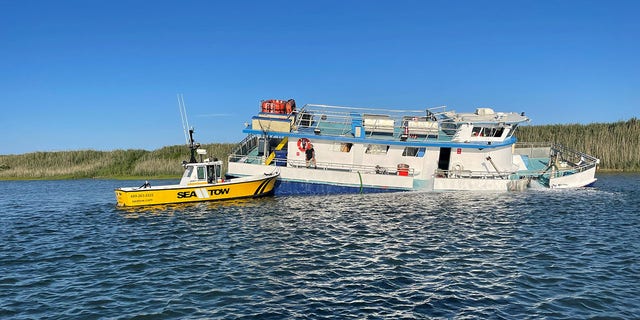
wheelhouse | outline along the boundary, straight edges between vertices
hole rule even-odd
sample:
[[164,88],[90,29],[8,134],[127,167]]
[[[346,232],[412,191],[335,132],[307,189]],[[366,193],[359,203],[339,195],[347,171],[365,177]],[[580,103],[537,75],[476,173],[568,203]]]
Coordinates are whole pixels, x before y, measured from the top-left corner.
[[206,160],[202,163],[183,163],[185,170],[180,182],[181,185],[208,184],[211,184],[223,181],[222,180],[222,161],[214,160],[216,161],[210,161]]

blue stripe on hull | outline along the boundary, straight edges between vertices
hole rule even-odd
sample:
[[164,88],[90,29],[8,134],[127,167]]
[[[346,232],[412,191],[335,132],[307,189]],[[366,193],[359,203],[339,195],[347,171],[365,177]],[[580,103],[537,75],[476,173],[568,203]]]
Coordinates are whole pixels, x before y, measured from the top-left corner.
[[[405,189],[364,187],[360,188],[359,186],[346,186],[323,183],[318,183],[284,180],[277,178],[273,194],[282,196],[289,195],[318,195],[341,194],[373,193],[409,191]],[[237,178],[239,176],[227,175],[224,178],[229,179]]]
[[364,187],[362,189],[359,187],[345,186],[326,184],[304,182],[292,181],[285,181],[278,179],[276,183],[275,191],[275,195],[313,195],[336,194],[340,194],[369,193],[378,193],[389,192],[406,191],[401,189],[380,188]]

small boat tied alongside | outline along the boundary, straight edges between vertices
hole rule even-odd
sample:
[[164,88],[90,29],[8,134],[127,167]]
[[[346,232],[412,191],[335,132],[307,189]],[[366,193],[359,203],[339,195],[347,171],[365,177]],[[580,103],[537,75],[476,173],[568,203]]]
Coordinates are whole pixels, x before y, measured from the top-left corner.
[[279,175],[279,171],[231,179],[224,179],[222,175],[222,161],[205,159],[198,162],[195,155],[197,152],[201,157],[207,152],[202,149],[198,149],[200,145],[193,142],[193,129],[189,130],[190,138],[189,147],[191,151],[191,158],[189,162],[184,161],[183,166],[185,170],[179,184],[151,186],[148,182],[139,187],[123,187],[115,189],[115,193],[118,207],[124,207],[193,202],[225,200],[244,198],[252,198],[272,195],[274,191],[276,180]]

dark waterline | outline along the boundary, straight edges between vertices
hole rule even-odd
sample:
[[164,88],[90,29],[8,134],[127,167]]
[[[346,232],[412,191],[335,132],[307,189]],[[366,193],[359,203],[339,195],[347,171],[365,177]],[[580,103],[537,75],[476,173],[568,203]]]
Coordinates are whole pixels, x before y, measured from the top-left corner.
[[551,190],[508,193],[406,193],[362,195],[283,197],[126,210],[115,209],[114,187],[141,183],[137,181],[88,180],[62,181],[0,181],[0,318],[23,319],[162,318],[338,318],[505,318],[637,318],[640,314],[640,175],[600,175],[595,188],[564,191]]

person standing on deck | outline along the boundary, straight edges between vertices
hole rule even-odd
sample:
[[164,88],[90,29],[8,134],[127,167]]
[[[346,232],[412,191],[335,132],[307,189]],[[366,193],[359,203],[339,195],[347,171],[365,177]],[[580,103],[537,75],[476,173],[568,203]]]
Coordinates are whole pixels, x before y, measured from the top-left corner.
[[312,144],[310,143],[308,143],[306,147],[305,153],[306,157],[306,167],[309,168],[311,163],[313,164],[314,169],[317,169],[315,157],[315,151]]

